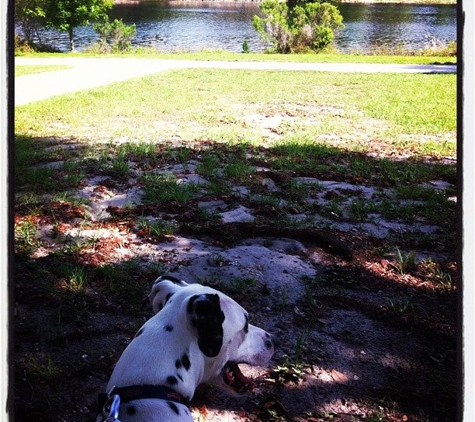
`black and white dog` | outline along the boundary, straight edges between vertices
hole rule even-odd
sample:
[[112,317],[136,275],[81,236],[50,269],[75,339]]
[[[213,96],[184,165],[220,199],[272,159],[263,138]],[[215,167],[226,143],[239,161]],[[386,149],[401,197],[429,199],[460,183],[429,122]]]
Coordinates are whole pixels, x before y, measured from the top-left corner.
[[[155,315],[145,323],[125,350],[117,363],[107,386],[107,394],[102,395],[104,402],[109,401],[106,411],[120,400],[118,411],[112,418],[99,415],[97,420],[119,420],[123,422],[168,421],[192,421],[188,405],[198,385],[205,382],[210,382],[232,394],[242,393],[253,389],[253,382],[240,371],[238,364],[264,365],[274,353],[274,343],[271,335],[262,329],[249,324],[247,312],[231,298],[215,289],[197,284],[188,284],[173,277],[160,277],[155,282],[149,296]],[[99,409],[103,408],[100,400]]]

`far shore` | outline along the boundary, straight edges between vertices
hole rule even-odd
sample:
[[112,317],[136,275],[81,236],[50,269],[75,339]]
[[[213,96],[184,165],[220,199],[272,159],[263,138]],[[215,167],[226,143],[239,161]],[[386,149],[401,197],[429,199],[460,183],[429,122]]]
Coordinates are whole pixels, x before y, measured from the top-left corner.
[[[458,0],[333,0],[338,3],[343,3],[380,4],[422,4],[445,5],[456,5]],[[261,3],[263,0],[155,0],[158,1],[162,1],[168,3],[237,3]],[[149,0],[114,0],[114,4],[122,4],[139,3],[145,1],[151,1]]]

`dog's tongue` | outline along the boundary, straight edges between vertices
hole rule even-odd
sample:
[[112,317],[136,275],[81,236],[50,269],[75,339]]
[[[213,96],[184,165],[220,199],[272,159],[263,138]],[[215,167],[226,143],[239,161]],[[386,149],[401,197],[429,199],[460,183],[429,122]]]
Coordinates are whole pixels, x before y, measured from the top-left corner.
[[241,371],[238,364],[231,364],[230,368],[234,376],[234,379],[231,385],[238,392],[252,391],[254,387],[252,380],[246,377]]

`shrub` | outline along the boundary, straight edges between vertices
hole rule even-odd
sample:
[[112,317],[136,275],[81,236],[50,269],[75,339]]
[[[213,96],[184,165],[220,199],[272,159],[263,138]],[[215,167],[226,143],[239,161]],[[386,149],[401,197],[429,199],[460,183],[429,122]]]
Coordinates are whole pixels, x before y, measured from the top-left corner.
[[35,49],[33,45],[29,40],[20,38],[17,34],[14,38],[14,43],[15,55],[23,53],[28,53],[35,52]]
[[17,35],[15,35],[14,39],[14,43],[15,55],[19,55],[37,52],[57,53],[61,53],[61,50],[47,44],[39,43],[34,42],[27,39],[24,39]]
[[264,40],[272,42],[276,51],[282,53],[304,52],[310,50],[317,52],[321,51],[332,43],[334,38],[334,31],[343,26],[343,19],[337,7],[325,2],[318,1],[313,3],[298,2],[290,9],[287,3],[276,0],[266,0],[259,6],[264,17],[254,15],[252,24]]
[[100,39],[98,48],[100,52],[120,52],[129,51],[132,47],[131,40],[136,34],[136,25],[127,25],[123,23],[122,19],[116,19],[111,23],[107,17],[104,22],[94,24],[93,29],[98,35]]
[[242,52],[246,54],[250,52],[250,48],[247,40],[246,38],[243,42],[242,47]]

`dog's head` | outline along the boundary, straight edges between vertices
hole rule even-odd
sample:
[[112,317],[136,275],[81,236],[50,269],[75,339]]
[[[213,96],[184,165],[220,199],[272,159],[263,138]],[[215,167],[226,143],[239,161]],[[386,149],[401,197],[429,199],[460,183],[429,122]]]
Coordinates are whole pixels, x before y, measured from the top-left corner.
[[244,392],[253,388],[253,381],[243,375],[238,365],[244,363],[251,365],[263,365],[270,359],[274,352],[274,344],[271,335],[263,330],[250,324],[247,311],[231,298],[215,289],[197,284],[190,284],[172,277],[160,277],[154,284],[149,296],[154,312],[158,313],[166,309],[166,313],[174,311],[177,318],[185,320],[205,360],[204,376],[202,382],[212,381],[215,385],[232,394]]

